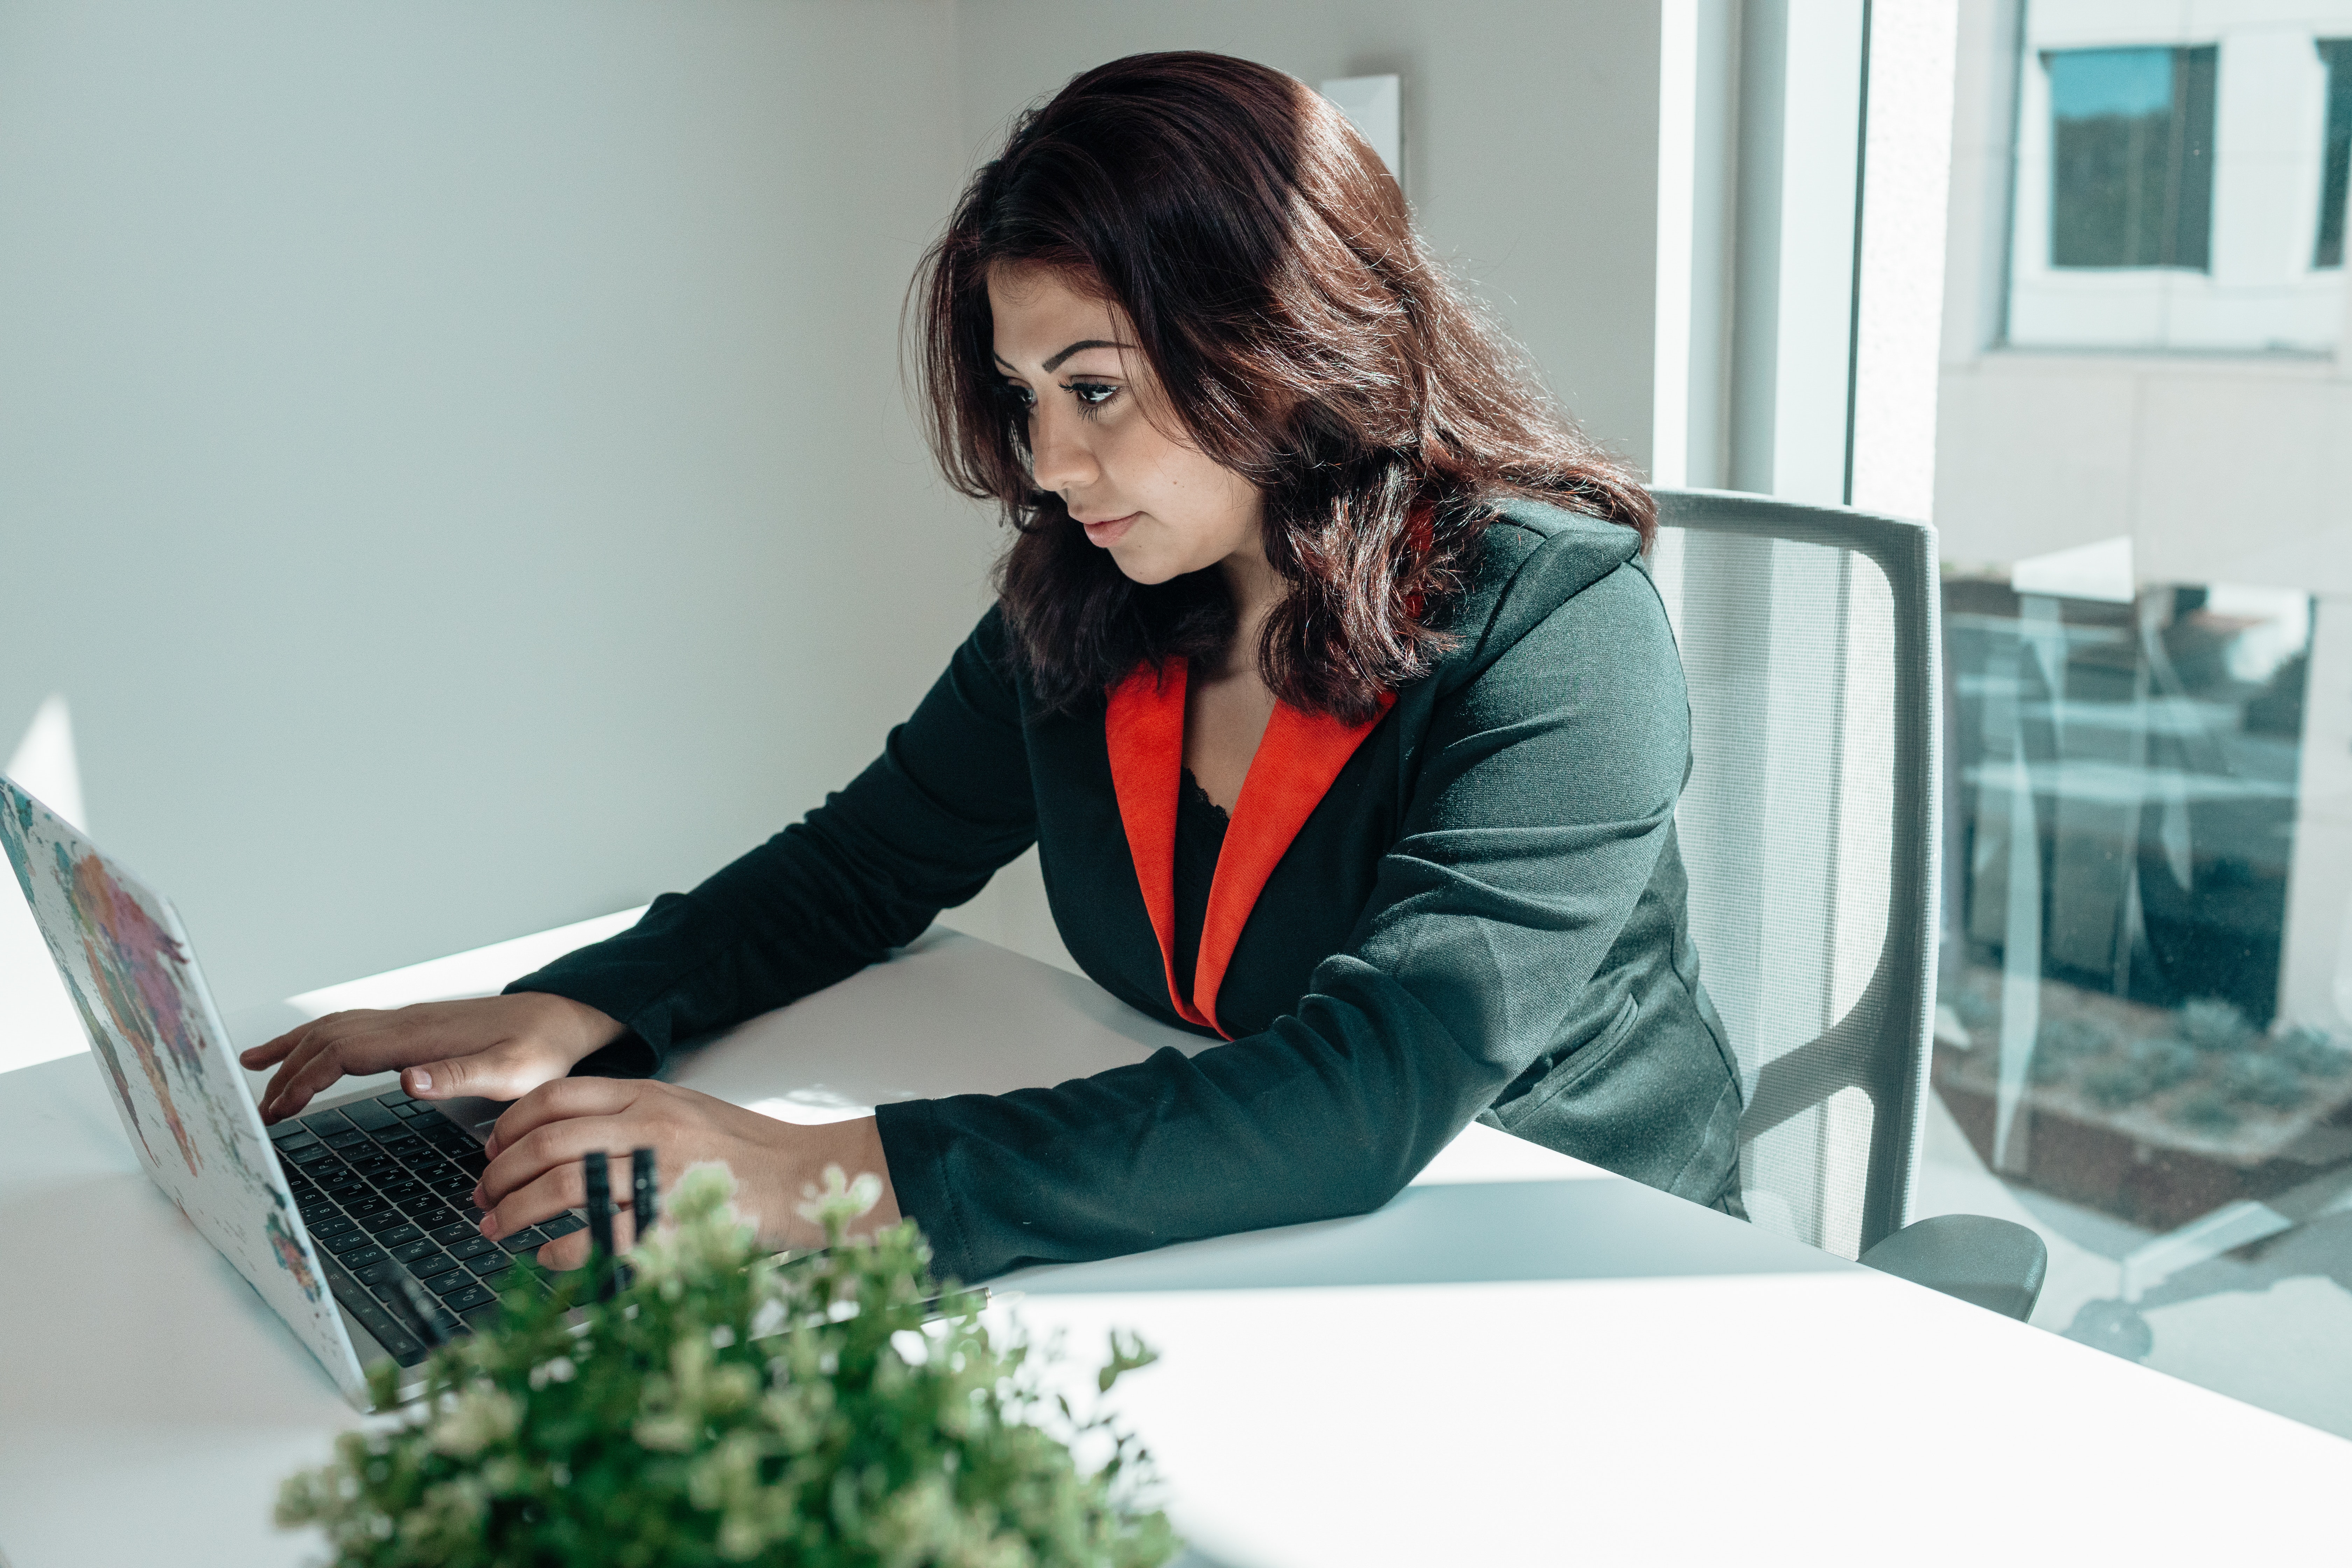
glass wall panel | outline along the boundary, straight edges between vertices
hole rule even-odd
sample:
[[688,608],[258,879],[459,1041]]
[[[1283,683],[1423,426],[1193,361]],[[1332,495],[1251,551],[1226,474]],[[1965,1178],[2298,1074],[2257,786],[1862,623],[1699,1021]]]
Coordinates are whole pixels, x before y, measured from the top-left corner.
[[2346,332],[2345,204],[2352,146],[2352,0],[2202,0],[2195,7],[2030,0],[1964,8],[1935,516],[1946,559],[1947,747],[1944,935],[1922,1211],[1996,1214],[2033,1226],[2052,1249],[2037,1325],[2352,1437],[2352,342]]

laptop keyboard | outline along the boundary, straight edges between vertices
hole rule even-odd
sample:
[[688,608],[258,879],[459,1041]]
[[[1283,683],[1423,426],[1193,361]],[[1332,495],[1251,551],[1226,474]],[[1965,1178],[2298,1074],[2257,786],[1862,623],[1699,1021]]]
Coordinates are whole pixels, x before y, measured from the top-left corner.
[[492,1321],[497,1309],[493,1285],[518,1255],[583,1226],[573,1214],[492,1243],[478,1232],[482,1214],[469,1200],[487,1163],[478,1142],[431,1106],[397,1091],[311,1113],[268,1131],[335,1298],[404,1367],[422,1361],[429,1349],[400,1280],[404,1275],[418,1287],[442,1337],[455,1337]]

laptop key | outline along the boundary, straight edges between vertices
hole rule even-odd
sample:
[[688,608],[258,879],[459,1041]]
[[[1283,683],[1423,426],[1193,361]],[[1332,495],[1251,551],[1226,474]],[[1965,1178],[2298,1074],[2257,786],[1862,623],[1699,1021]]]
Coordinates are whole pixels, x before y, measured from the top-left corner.
[[446,1302],[450,1296],[485,1289],[474,1276],[461,1266],[455,1269],[440,1272],[425,1282],[430,1289]]
[[347,1104],[340,1108],[341,1114],[353,1123],[372,1132],[398,1125],[399,1120],[391,1110],[373,1100],[363,1100]]
[[371,1245],[351,1248],[337,1254],[338,1261],[354,1272],[373,1267],[384,1261],[389,1256],[382,1247]]
[[374,1233],[377,1244],[388,1247],[399,1247],[419,1238],[424,1233],[411,1224],[404,1223],[396,1226]]
[[349,1232],[357,1232],[355,1223],[338,1211],[326,1215],[316,1220],[305,1217],[305,1226],[315,1238]]
[[499,1239],[497,1245],[509,1255],[519,1255],[526,1251],[532,1250],[544,1244],[548,1238],[535,1227]]
[[337,1132],[345,1132],[352,1130],[352,1125],[344,1117],[341,1110],[323,1110],[298,1118],[299,1124],[309,1131],[322,1137]]
[[550,1238],[561,1237],[584,1227],[584,1221],[578,1216],[568,1212],[548,1222],[543,1222],[538,1228]]
[[426,1347],[380,1306],[353,1279],[331,1258],[326,1262],[324,1271],[337,1302],[374,1338],[402,1365],[414,1365],[423,1359]]
[[444,1305],[461,1313],[492,1303],[497,1299],[491,1290],[476,1281],[452,1292],[445,1293],[441,1299]]
[[494,1247],[488,1253],[466,1258],[461,1260],[466,1268],[479,1278],[504,1272],[511,1265],[511,1260],[504,1251]]
[[284,1151],[286,1157],[298,1166],[308,1167],[324,1164],[332,1165],[340,1163],[332,1148],[325,1143],[314,1140],[305,1144]]
[[364,1231],[354,1227],[321,1237],[314,1228],[313,1236],[328,1251],[340,1255],[358,1247],[373,1245],[373,1238]]
[[454,1270],[465,1270],[462,1262],[436,1248],[428,1255],[421,1257],[410,1263],[410,1270],[418,1279],[429,1284]]
[[380,1234],[410,1226],[407,1217],[398,1210],[387,1205],[380,1210],[363,1215],[355,1215],[362,1228],[373,1234]]
[[375,1263],[351,1269],[353,1276],[364,1284],[373,1287],[387,1284],[404,1271],[399,1264],[385,1257]]
[[465,1258],[500,1252],[495,1243],[480,1236],[478,1231],[470,1238],[448,1244],[448,1250],[455,1256]]
[[478,1331],[488,1331],[497,1326],[499,1316],[496,1302],[491,1302],[467,1311],[463,1316],[469,1327]]
[[394,1109],[405,1104],[415,1103],[404,1090],[395,1089],[374,1097],[377,1103]]
[[440,1249],[430,1238],[422,1235],[392,1246],[390,1250],[392,1258],[404,1264],[412,1264],[420,1259],[437,1255]]

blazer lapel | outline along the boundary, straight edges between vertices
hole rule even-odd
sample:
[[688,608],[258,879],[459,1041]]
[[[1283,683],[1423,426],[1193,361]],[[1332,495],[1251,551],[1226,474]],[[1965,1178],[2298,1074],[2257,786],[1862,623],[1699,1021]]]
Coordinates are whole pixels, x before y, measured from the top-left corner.
[[1199,1026],[1213,1026],[1186,1001],[1173,973],[1174,890],[1173,867],[1176,818],[1181,780],[1187,677],[1187,661],[1178,658],[1160,667],[1139,666],[1111,691],[1106,714],[1106,741],[1117,800],[1143,901],[1162,957],[1169,994],[1180,1016]]
[[1194,1001],[1211,1027],[1231,1039],[1216,1018],[1214,1002],[1241,933],[1268,879],[1356,749],[1394,703],[1394,693],[1383,693],[1380,713],[1353,727],[1278,702],[1249,767],[1222,848],[1204,917],[1194,984]]
[[1352,753],[1394,702],[1394,694],[1383,694],[1381,712],[1360,725],[1349,726],[1278,702],[1244,778],[1212,884],[1190,998],[1173,973],[1175,828],[1182,763],[1187,664],[1180,658],[1159,668],[1139,667],[1111,690],[1106,715],[1106,739],[1115,791],[1143,900],[1160,952],[1171,1000],[1180,1016],[1231,1038],[1215,1018],[1215,998],[1250,912],[1274,869]]

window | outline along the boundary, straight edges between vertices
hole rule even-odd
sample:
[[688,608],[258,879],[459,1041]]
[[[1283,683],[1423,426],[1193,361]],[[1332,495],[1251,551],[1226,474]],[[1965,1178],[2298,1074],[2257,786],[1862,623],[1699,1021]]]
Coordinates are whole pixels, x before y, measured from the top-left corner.
[[2054,268],[2179,268],[2203,271],[2210,268],[2217,47],[2122,48],[2052,51],[2042,57],[2049,77],[2053,127],[2051,265]]
[[2315,268],[2336,268],[2344,265],[2347,190],[2347,167],[2352,165],[2352,39],[2318,40],[2315,44],[2327,72],[2326,110],[2317,243],[2314,261]]

